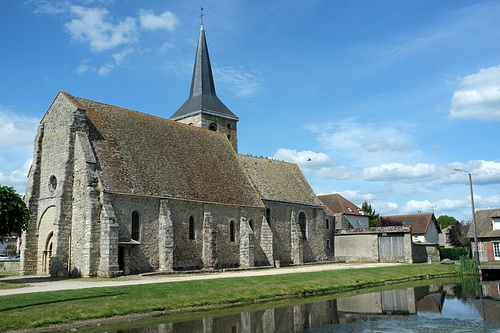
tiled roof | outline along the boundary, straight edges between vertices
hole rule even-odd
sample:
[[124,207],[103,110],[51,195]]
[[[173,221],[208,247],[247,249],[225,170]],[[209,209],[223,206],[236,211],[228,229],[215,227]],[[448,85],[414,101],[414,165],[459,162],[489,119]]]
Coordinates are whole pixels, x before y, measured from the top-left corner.
[[384,218],[390,219],[390,220],[403,223],[410,220],[412,231],[412,233],[417,234],[424,234],[426,233],[431,222],[434,223],[439,233],[441,230],[433,213],[423,213],[421,214],[395,215],[393,216],[384,216]]
[[262,207],[262,203],[239,164],[235,153],[225,135],[211,131],[138,112],[71,96],[66,93],[62,93],[79,107],[85,109],[89,127],[89,138],[101,169],[101,181],[105,191],[128,194],[152,196],[256,207]]
[[322,205],[297,165],[290,163],[269,159],[243,155],[238,155],[239,161],[254,187],[262,200],[274,201],[290,203],[295,203],[312,206],[322,207]]
[[357,215],[362,216],[371,216],[366,212],[365,212],[339,194],[331,194],[327,195],[322,195],[318,196],[322,203],[327,207],[335,214]]
[[[476,210],[476,217],[475,215],[477,230],[477,236],[483,238],[488,238],[493,237],[500,238],[500,230],[493,230],[492,223],[492,218],[496,217],[500,217],[500,208],[495,208],[493,209]],[[468,237],[473,239],[474,235],[474,227],[475,226],[471,225],[468,232]]]

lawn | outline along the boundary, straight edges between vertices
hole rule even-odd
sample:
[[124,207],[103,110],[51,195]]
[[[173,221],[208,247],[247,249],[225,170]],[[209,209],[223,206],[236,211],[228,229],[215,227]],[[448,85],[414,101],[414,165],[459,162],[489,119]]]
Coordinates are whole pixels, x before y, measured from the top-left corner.
[[396,266],[287,274],[276,276],[245,277],[149,284],[128,286],[97,288],[4,296],[0,297],[0,331],[34,328],[54,324],[70,323],[77,320],[84,320],[132,314],[149,313],[190,308],[221,307],[237,303],[244,303],[311,294],[345,291],[370,286],[380,285],[388,282],[456,274],[458,268],[454,265],[418,264]]

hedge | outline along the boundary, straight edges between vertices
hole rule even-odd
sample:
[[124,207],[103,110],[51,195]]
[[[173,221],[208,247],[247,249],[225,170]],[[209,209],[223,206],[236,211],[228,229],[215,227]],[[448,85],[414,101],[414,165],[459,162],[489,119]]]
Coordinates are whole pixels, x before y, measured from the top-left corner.
[[463,248],[440,248],[440,254],[441,260],[447,258],[453,260],[459,260],[461,256],[468,256],[469,254],[468,248],[467,248],[461,247]]

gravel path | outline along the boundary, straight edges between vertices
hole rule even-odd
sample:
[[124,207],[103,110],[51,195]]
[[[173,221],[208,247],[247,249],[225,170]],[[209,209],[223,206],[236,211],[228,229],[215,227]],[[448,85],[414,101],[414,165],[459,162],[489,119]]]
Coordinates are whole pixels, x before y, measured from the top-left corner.
[[210,273],[181,274],[159,275],[134,275],[102,280],[91,279],[57,279],[46,276],[14,276],[0,278],[0,282],[16,284],[26,284],[27,286],[20,288],[0,290],[0,296],[39,292],[63,290],[131,285],[186,281],[211,279],[220,278],[245,277],[253,276],[276,275],[294,273],[312,272],[332,270],[364,268],[401,265],[397,263],[362,263],[352,264],[338,263],[336,264],[324,264],[297,266],[275,269],[235,270]]

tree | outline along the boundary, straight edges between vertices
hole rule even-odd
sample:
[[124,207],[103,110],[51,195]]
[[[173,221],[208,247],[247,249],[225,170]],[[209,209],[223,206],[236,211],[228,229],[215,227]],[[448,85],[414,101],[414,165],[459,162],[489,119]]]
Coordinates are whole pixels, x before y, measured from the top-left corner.
[[379,214],[376,214],[375,209],[372,208],[371,204],[368,204],[366,200],[365,200],[362,205],[362,210],[367,213],[370,214],[369,221],[369,227],[378,227],[378,222]]
[[20,233],[26,229],[30,216],[30,212],[20,195],[15,191],[13,187],[4,186],[0,186],[0,241],[3,241],[7,237],[14,233]]
[[444,229],[450,226],[454,225],[460,221],[457,220],[453,217],[445,215],[442,215],[437,218],[437,222],[439,223],[441,229]]
[[447,235],[447,239],[449,244],[454,247],[466,247],[470,246],[470,239],[467,238],[467,235],[470,225],[465,225],[457,221],[456,223],[451,226],[448,230]]

